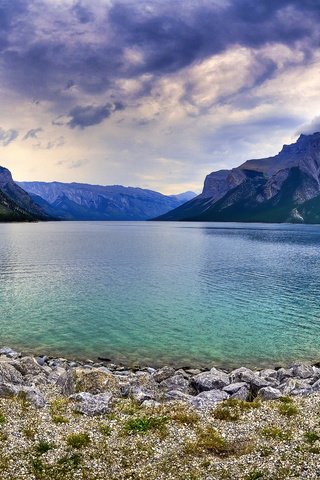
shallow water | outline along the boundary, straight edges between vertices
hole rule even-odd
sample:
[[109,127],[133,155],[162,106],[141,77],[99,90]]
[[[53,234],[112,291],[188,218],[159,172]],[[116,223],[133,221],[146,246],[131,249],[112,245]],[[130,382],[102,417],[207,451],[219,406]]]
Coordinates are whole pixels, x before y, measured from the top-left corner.
[[196,223],[115,222],[52,222],[32,224],[0,224],[0,343],[30,351],[88,358],[107,357],[117,362],[151,364],[201,365],[216,364],[220,366],[248,365],[252,366],[282,364],[299,359],[319,360],[320,356],[320,226]]

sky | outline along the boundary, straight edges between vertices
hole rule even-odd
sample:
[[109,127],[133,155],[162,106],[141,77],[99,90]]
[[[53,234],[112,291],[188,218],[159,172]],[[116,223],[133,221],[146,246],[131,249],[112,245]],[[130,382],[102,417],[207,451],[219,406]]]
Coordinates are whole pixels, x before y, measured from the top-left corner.
[[320,130],[320,0],[0,0],[0,165],[9,168],[17,181],[72,181],[107,185],[118,184],[147,188],[170,194],[191,190],[200,193],[205,175],[215,170],[234,167],[248,159],[276,155],[285,143],[292,143],[300,133],[312,133]]

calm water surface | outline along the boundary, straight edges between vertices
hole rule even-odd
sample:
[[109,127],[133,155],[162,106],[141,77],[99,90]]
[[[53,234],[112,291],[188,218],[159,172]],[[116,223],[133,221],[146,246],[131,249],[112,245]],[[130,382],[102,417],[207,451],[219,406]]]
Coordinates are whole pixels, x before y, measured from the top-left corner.
[[222,366],[278,364],[300,359],[320,360],[320,226],[198,223],[108,222],[60,222],[50,223],[0,225],[0,343],[30,351],[80,357],[106,356],[114,361],[133,362],[154,365],[170,362],[180,365],[218,364]]

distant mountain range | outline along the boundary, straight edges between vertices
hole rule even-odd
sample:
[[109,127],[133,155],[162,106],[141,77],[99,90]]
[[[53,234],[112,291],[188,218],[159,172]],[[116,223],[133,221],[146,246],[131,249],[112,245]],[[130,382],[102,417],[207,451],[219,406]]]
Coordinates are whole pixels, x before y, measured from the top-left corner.
[[230,170],[221,170],[210,174],[206,177],[202,193],[181,206],[155,219],[157,220],[178,221],[265,222],[320,223],[320,132],[309,135],[301,135],[295,144],[284,145],[280,153],[274,156],[257,160],[249,160],[238,167]]
[[34,204],[47,215],[62,220],[147,220],[176,208],[197,195],[192,192],[186,192],[181,194],[168,196],[151,190],[116,185],[112,186],[104,186],[75,183],[47,182],[21,182],[17,184],[29,194]]

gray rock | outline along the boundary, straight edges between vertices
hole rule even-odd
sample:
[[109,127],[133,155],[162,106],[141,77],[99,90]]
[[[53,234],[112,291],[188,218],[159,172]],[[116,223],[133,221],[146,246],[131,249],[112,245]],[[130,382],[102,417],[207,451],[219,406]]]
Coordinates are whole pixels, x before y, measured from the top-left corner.
[[277,379],[282,383],[285,379],[293,377],[293,369],[291,368],[287,369],[283,368],[280,368],[277,372]]
[[99,368],[98,366],[97,371],[108,374],[112,374],[111,370],[106,367],[102,366],[100,367]]
[[186,373],[192,376],[195,376],[201,373],[201,370],[199,369],[186,369],[186,371],[185,369]]
[[312,389],[316,392],[320,391],[320,379],[316,380],[312,385]]
[[192,379],[192,384],[198,392],[200,392],[223,388],[230,383],[229,378],[227,374],[214,368],[209,372],[204,372],[197,375]]
[[111,408],[112,394],[110,393],[102,393],[94,395],[86,392],[82,392],[70,396],[69,398],[75,401],[76,403],[73,408],[75,412],[90,416],[95,416],[104,414],[110,412]]
[[175,374],[175,370],[171,367],[167,366],[164,366],[164,367],[158,370],[154,373],[152,375],[153,379],[157,382],[159,383],[168,378],[173,376]]
[[42,408],[45,406],[46,402],[44,397],[41,392],[37,388],[29,387],[23,387],[18,391],[23,392],[24,392],[26,400],[36,407],[37,408]]
[[238,383],[233,383],[228,385],[223,388],[223,391],[227,392],[228,394],[232,395],[237,392],[237,391],[243,387],[245,387],[248,389],[249,389],[249,385],[247,383],[243,382],[236,382]]
[[146,371],[150,374],[154,374],[156,371],[157,370],[151,367],[147,367]]
[[231,399],[235,399],[242,400],[246,401],[250,399],[250,394],[251,396],[250,390],[246,384],[244,385],[230,396]]
[[36,360],[39,365],[43,367],[45,364],[48,358],[47,356],[38,356]]
[[33,357],[28,356],[22,358],[15,364],[15,368],[23,375],[37,375],[45,371],[37,362]]
[[59,376],[56,382],[57,386],[59,386],[63,395],[69,396],[75,393],[75,382],[73,370],[70,370]]
[[133,387],[132,389],[131,387],[130,395],[134,400],[140,403],[141,403],[147,400],[154,400],[154,397],[152,392],[145,390],[139,387]]
[[190,376],[190,374],[188,374],[184,369],[180,369],[176,371],[175,374],[176,375],[182,375],[185,379],[189,380]]
[[3,355],[9,358],[10,358],[14,359],[19,357],[20,354],[14,350],[9,347],[2,347],[0,350],[0,355]]
[[264,369],[259,372],[259,376],[263,378],[270,379],[278,379],[278,372],[276,370],[270,369]]
[[308,380],[304,380],[296,378],[287,378],[278,388],[282,393],[283,395],[287,395],[291,394],[292,391],[302,389],[302,390],[311,387],[310,383]]
[[232,371],[230,374],[230,381],[231,383],[244,382],[251,384],[251,382],[256,380],[257,376],[256,375],[252,370],[245,367],[242,367]]
[[161,404],[158,402],[154,400],[145,400],[141,405],[141,407],[145,408],[149,408],[151,409],[159,407]]
[[262,400],[274,400],[280,398],[282,395],[281,391],[275,388],[268,386],[270,387],[264,387],[259,390],[258,394],[258,398],[259,398]]
[[210,408],[211,407],[216,403],[227,399],[229,396],[226,392],[219,390],[214,389],[216,390],[205,391],[192,398],[189,402],[192,406],[198,409],[206,408]]
[[182,391],[186,393],[187,393],[189,385],[189,381],[184,378],[181,374],[177,374],[162,381],[159,385],[161,389],[165,391],[178,390]]
[[7,383],[0,383],[0,398],[10,398],[14,396],[19,392],[19,388],[18,386]]
[[181,390],[173,390],[171,391],[170,391],[165,394],[165,398],[168,400],[175,401],[181,401],[190,403],[193,399],[194,398],[193,396],[180,391]]
[[[20,372],[12,365],[6,362],[0,362],[0,383],[22,384],[24,380]],[[14,362],[17,363],[18,365],[18,362]]]
[[305,379],[313,377],[315,373],[315,371],[312,366],[303,364],[294,364],[292,367],[293,372],[293,376],[296,377],[303,379]]
[[245,367],[240,368],[235,370],[230,373],[230,379],[231,383],[245,382],[245,383],[249,384],[253,395],[256,395],[261,388],[273,385],[275,379],[270,380],[265,378],[260,377],[258,374],[249,369]]
[[34,375],[26,375],[24,376],[24,380],[25,384],[30,386],[33,385],[46,385],[48,382],[48,378],[46,373],[44,372],[40,373],[42,374]]

